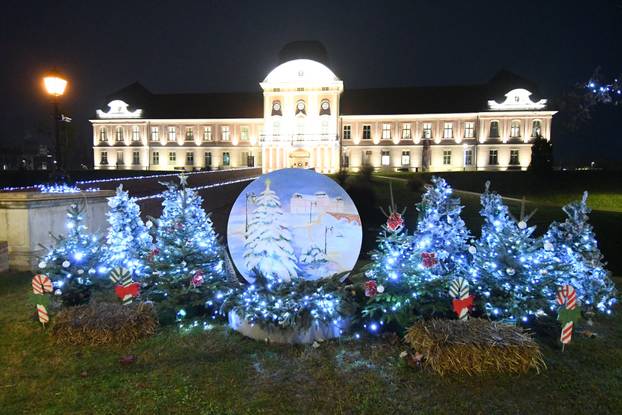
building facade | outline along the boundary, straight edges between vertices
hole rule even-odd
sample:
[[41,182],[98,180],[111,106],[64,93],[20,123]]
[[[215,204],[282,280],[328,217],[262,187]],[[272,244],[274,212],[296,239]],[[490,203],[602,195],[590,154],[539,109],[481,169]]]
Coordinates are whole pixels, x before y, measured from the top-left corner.
[[93,127],[94,168],[99,169],[183,170],[261,166],[264,172],[287,167],[313,168],[321,173],[333,173],[342,168],[356,170],[367,164],[379,169],[422,171],[448,171],[526,169],[530,162],[532,141],[539,136],[550,139],[553,111],[548,109],[546,99],[532,100],[533,84],[508,72],[500,72],[486,84],[459,86],[344,90],[343,82],[325,64],[305,59],[295,59],[278,65],[260,84],[262,93],[203,94],[153,94],[139,84],[133,84],[109,96],[107,110],[97,110],[97,118],[90,120]]

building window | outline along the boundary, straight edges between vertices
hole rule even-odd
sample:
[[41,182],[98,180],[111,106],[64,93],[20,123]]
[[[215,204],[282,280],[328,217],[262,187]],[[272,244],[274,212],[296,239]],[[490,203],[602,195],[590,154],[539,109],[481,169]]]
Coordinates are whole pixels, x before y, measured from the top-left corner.
[[203,137],[204,141],[212,141],[212,127],[210,126],[205,126],[204,129],[203,133]]
[[443,165],[450,165],[451,163],[451,154],[452,154],[451,150],[443,150]]
[[104,128],[100,128],[100,141],[105,142],[107,141],[106,129]]
[[151,127],[151,140],[154,141],[159,141],[159,127]]
[[222,141],[230,141],[230,127],[228,126],[222,126],[221,129],[221,137]]
[[473,164],[473,150],[469,149],[466,149],[464,153],[464,164],[465,166],[469,166]]
[[194,139],[193,133],[193,129],[190,127],[189,126],[186,130],[185,135],[185,141],[193,141]]
[[230,153],[228,152],[223,152],[223,166],[230,166]]
[[389,166],[390,164],[390,152],[387,150],[382,150],[381,155],[381,165],[385,167]]
[[306,115],[306,105],[304,100],[298,100],[296,104],[296,109],[295,114],[299,116],[303,116]]
[[464,131],[464,138],[474,138],[474,122],[465,122]]
[[515,149],[511,149],[513,150],[510,150],[510,159],[509,164],[512,165],[518,165],[520,164],[519,157],[519,150]]
[[409,166],[410,164],[410,151],[402,151],[401,160],[401,162],[402,166]]
[[140,127],[138,126],[133,126],[132,129],[132,141],[139,141],[140,139]]
[[348,151],[343,153],[342,162],[342,167],[347,168],[348,168],[350,163],[349,164],[350,159]]
[[499,150],[493,149],[489,151],[489,165],[498,165],[498,151]]
[[135,165],[139,165],[140,163],[140,152],[138,151],[133,151],[132,156],[132,164]]
[[123,141],[123,128],[121,127],[117,127],[116,130],[116,142]]
[[444,138],[448,139],[453,138],[453,123],[451,122],[445,122],[444,125],[444,129],[443,138]]
[[175,163],[176,161],[176,153],[174,152],[169,152],[169,163]]
[[330,115],[330,104],[329,100],[325,99],[321,101],[320,106],[320,111],[319,115]]
[[108,155],[106,151],[102,151],[100,157],[100,164],[103,165],[108,165]]
[[367,150],[363,152],[363,165],[371,165],[372,152],[371,150]]
[[497,121],[491,121],[490,126],[490,130],[489,137],[492,138],[499,138],[499,122]]
[[406,123],[402,124],[402,136],[401,138],[405,140],[411,139],[411,124],[409,123]]
[[351,126],[349,125],[345,125],[343,128],[343,139],[348,140],[352,139],[351,138]]
[[192,152],[187,152],[186,155],[186,165],[194,165],[194,153]]
[[366,140],[367,140],[371,139],[371,125],[364,125],[363,128],[363,134],[362,138]]
[[280,136],[280,122],[276,121],[274,121],[272,131],[273,131],[272,135],[275,136]]
[[205,152],[204,156],[205,166],[212,166],[212,153],[210,152]]
[[152,157],[152,164],[155,165],[159,165],[160,160],[159,157],[159,152],[153,152]]
[[122,165],[124,165],[124,152],[122,151],[118,151],[117,153],[117,157],[116,162],[117,166]]
[[432,137],[432,124],[430,123],[423,123],[423,129],[422,138],[425,139],[431,139]]
[[516,120],[511,122],[510,136],[513,138],[517,138],[520,137],[520,122]]
[[539,120],[534,120],[532,124],[532,131],[531,135],[533,138],[542,136],[541,135],[541,121]]
[[382,125],[382,138],[383,140],[387,140],[391,139],[391,124],[386,124],[386,123]]
[[170,127],[168,127],[168,141],[173,142],[177,141],[176,140],[176,127],[172,126]]
[[241,127],[240,134],[240,140],[243,141],[248,141],[249,139],[249,127]]

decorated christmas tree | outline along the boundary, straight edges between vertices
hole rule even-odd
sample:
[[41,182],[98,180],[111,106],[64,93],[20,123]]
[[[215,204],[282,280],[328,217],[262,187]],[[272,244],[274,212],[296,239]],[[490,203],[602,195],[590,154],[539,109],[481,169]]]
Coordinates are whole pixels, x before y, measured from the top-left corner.
[[65,305],[74,305],[86,302],[90,296],[91,279],[98,273],[105,274],[107,269],[103,264],[101,242],[97,236],[89,234],[87,227],[84,223],[85,217],[85,205],[80,203],[75,203],[70,206],[67,212],[67,219],[66,226],[68,230],[65,236],[52,236],[55,241],[54,245],[46,255],[42,257],[39,263],[40,272],[51,278]]
[[128,192],[123,190],[122,185],[117,188],[116,195],[108,199],[109,210],[107,215],[109,226],[107,237],[107,245],[105,253],[106,263],[110,267],[123,267],[129,270],[136,277],[144,276],[148,271],[146,267],[146,257],[152,249],[152,238],[140,217],[140,209],[134,198],[130,198]]
[[422,259],[426,268],[433,268],[426,265],[434,264],[434,273],[439,276],[455,275],[464,272],[467,266],[467,242],[470,236],[465,224],[460,215],[462,208],[459,198],[455,197],[451,188],[443,178],[432,177],[431,184],[427,186],[421,201],[417,206],[418,214],[417,227],[413,237],[413,242],[417,251],[421,251]]
[[489,189],[489,182],[487,182],[485,191],[481,197],[482,208],[480,212],[484,219],[481,236],[472,252],[473,258],[469,275],[475,290],[484,306],[484,311],[492,318],[513,321],[527,321],[529,317],[544,312],[548,306],[550,300],[555,294],[555,288],[551,281],[551,275],[539,265],[542,247],[538,240],[531,237],[535,227],[528,227],[526,222],[530,218],[522,216],[520,220],[514,219],[500,196]]
[[249,220],[248,229],[245,234],[246,240],[245,245],[244,258],[247,269],[264,276],[267,280],[277,282],[287,282],[297,278],[299,269],[291,242],[292,237],[288,228],[283,224],[281,204],[279,199],[275,192],[270,189],[270,179],[265,179],[265,188],[255,199],[255,207]]
[[555,222],[551,224],[547,232],[543,237],[543,260],[549,267],[554,274],[556,286],[571,285],[576,291],[580,304],[587,309],[596,309],[601,312],[611,313],[611,309],[615,301],[615,287],[603,262],[603,257],[599,249],[592,226],[588,222],[590,209],[587,205],[587,192],[585,192],[581,201],[569,203],[562,208],[568,218],[562,223]]
[[227,287],[227,280],[223,257],[224,253],[213,228],[211,220],[201,206],[202,198],[192,189],[186,187],[186,176],[181,175],[179,184],[170,182],[163,184],[168,188],[163,194],[163,211],[161,217],[155,221],[155,247],[147,257],[154,272],[146,281],[147,288],[145,292],[147,297],[160,302],[161,311],[167,307],[179,317],[202,315],[208,307],[215,315],[218,311],[217,303],[221,300]]

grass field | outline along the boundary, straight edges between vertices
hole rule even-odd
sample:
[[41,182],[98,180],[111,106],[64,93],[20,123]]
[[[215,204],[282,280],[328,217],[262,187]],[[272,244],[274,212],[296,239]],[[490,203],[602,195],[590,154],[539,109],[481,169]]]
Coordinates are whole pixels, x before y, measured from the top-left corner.
[[[622,316],[599,319],[591,329],[599,335],[592,340],[578,335],[563,354],[552,339],[540,339],[548,369],[539,374],[441,378],[422,370],[404,366],[398,355],[405,348],[379,339],[347,340],[322,344],[319,348],[296,346],[275,346],[249,340],[220,326],[206,332],[200,331],[183,334],[172,328],[162,329],[156,336],[133,345],[118,347],[59,347],[31,316],[33,309],[27,302],[29,274],[0,274],[0,396],[0,413],[5,414],[310,414],[411,414],[416,413],[461,414],[474,413],[551,414],[574,413],[615,414],[622,408]],[[138,358],[133,365],[121,366],[118,357],[134,353]]]

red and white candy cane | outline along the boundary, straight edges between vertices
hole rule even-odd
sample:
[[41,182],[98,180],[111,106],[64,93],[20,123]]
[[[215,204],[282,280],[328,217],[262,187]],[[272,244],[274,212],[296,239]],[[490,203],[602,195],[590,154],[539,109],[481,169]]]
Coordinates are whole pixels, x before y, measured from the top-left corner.
[[[576,308],[577,301],[577,297],[576,290],[570,285],[564,285],[557,291],[557,301],[561,306],[565,305],[566,309],[571,310]],[[574,322],[569,321],[562,327],[560,339],[563,345],[570,343],[572,336]]]
[[42,274],[38,274],[33,277],[32,282],[32,286],[34,294],[40,294],[52,292],[53,290],[52,282],[48,276]]
[[40,322],[44,325],[49,322],[49,315],[48,315],[46,307],[43,305],[37,304],[36,306],[38,317]]

